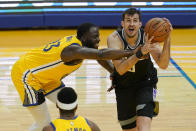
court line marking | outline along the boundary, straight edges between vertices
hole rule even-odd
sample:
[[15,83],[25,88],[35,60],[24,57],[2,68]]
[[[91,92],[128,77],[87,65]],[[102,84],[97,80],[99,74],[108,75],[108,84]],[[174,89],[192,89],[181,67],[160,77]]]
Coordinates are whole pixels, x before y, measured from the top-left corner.
[[196,90],[196,85],[193,81],[192,79],[191,81],[191,79],[183,70],[171,57],[170,60],[170,61],[176,68],[188,81]]
[[[88,77],[75,77],[75,79],[103,79],[108,78],[109,80],[109,75],[108,77],[102,76],[104,77],[96,77],[90,76]],[[157,76],[160,77],[184,77],[181,75],[172,75],[170,76]],[[0,80],[11,80],[11,78],[9,77],[0,77]],[[70,79],[74,79],[74,77],[71,77]],[[69,75],[67,78],[64,79],[69,79]]]

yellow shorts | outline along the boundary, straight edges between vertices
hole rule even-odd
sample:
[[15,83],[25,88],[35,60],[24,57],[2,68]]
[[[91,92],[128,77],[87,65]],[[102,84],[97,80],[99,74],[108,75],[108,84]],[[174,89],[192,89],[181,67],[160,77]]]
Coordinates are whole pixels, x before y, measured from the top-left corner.
[[[35,78],[31,72],[26,66],[24,62],[24,59],[21,57],[13,66],[11,72],[11,77],[14,84],[20,96],[23,106],[32,106],[41,104],[44,102],[44,95],[45,96],[64,86],[64,84],[60,81],[52,84],[48,84],[48,86],[47,86],[42,83],[36,78]],[[40,96],[41,95],[43,96]],[[43,100],[40,99],[43,99]]]

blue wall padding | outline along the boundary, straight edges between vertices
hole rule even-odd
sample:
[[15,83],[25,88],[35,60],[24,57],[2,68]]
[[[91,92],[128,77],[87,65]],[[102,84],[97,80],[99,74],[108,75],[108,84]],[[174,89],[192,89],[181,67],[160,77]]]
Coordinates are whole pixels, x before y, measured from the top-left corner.
[[[6,29],[7,28],[21,28],[42,27],[51,27],[49,26],[58,27],[70,27],[77,26],[82,23],[85,22],[91,22],[99,26],[104,27],[113,27],[118,26],[120,25],[121,17],[121,13],[60,13],[56,14],[52,13],[42,13],[40,14],[36,14],[10,15],[0,15],[0,28]],[[184,13],[176,12],[159,12],[161,13],[154,12],[150,13],[145,11],[142,15],[143,26],[150,18],[157,17],[165,17],[169,19],[173,25],[174,26],[196,26],[196,12],[182,12]]]
[[44,19],[43,14],[26,14],[22,15],[0,15],[0,28],[21,28],[36,27],[40,27],[45,25],[44,22],[43,17]]

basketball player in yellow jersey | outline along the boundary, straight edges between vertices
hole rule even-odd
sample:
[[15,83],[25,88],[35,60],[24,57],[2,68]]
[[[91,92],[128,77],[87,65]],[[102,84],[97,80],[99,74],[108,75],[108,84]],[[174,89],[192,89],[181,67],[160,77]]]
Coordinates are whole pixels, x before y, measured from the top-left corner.
[[108,71],[113,72],[113,67],[108,62],[102,60],[118,59],[123,57],[127,57],[132,55],[132,51],[125,51],[113,49],[104,49],[98,50],[99,40],[99,32],[98,27],[93,24],[89,23],[84,23],[78,27],[77,32],[77,36],[67,36],[59,40],[50,43],[40,48],[33,49],[20,58],[13,66],[11,74],[12,80],[20,96],[23,106],[27,107],[30,112],[34,118],[35,122],[29,129],[29,131],[39,131],[46,125],[50,122],[50,117],[45,100],[45,97],[52,101],[54,103],[56,103],[56,96],[59,88],[65,87],[61,81],[61,79],[70,74],[81,66],[83,59],[94,59],[99,60],[100,64],[105,67]]
[[59,110],[60,114],[60,118],[57,119],[53,121],[48,125],[43,128],[43,131],[100,131],[99,127],[93,122],[89,120],[88,119],[78,115],[75,115],[76,110],[78,105],[77,102],[77,95],[73,88],[67,87],[64,88],[60,90],[60,91],[57,95],[57,100],[56,105]]

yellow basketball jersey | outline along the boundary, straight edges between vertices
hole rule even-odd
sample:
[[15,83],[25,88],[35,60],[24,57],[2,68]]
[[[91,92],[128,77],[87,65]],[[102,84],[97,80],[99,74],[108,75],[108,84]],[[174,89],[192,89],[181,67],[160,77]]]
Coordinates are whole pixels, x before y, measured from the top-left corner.
[[51,124],[55,131],[91,131],[91,129],[89,125],[88,120],[81,116],[75,116],[73,120],[57,119],[51,122]]
[[24,55],[26,56],[22,57],[24,58],[24,63],[25,63],[27,67],[36,79],[37,78],[42,84],[47,84],[44,86],[50,85],[54,85],[51,83],[59,83],[60,80],[64,77],[68,75],[77,69],[81,66],[81,63],[76,65],[65,65],[60,56],[63,49],[67,46],[74,44],[81,46],[82,46],[81,42],[75,37],[77,36],[68,36],[61,39],[48,44],[45,46],[38,48],[33,49]]
[[60,56],[63,49],[68,46],[73,44],[74,45],[82,46],[82,43],[75,37],[77,36],[68,36],[54,42],[50,43],[45,46],[38,48],[33,49],[24,55],[13,65],[11,73],[12,80],[16,88],[19,93],[21,100],[24,106],[32,106],[40,104],[39,101],[40,101],[38,97],[39,92],[44,90],[44,95],[47,95],[56,90],[64,86],[64,85],[61,81],[62,78],[68,75],[79,68],[81,66],[82,62],[78,64],[74,65],[67,65],[62,61]]

